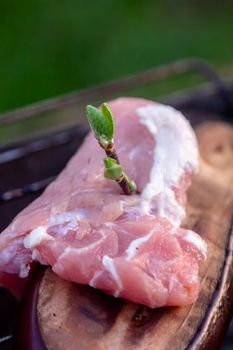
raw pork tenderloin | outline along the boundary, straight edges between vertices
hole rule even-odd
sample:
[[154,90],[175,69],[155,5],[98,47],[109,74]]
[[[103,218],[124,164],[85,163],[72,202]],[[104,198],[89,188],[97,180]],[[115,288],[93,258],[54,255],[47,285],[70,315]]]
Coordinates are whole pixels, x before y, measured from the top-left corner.
[[146,100],[133,98],[121,98],[109,103],[115,117],[115,144],[120,161],[123,165],[127,174],[136,182],[140,193],[130,196],[123,195],[117,184],[103,177],[104,167],[103,163],[104,151],[99,147],[91,132],[86,138],[82,146],[55,181],[47,188],[41,196],[19,214],[0,236],[0,284],[13,289],[15,276],[27,278],[33,260],[52,267],[54,272],[65,279],[100,289],[117,297],[121,297],[153,308],[168,305],[185,305],[195,302],[199,288],[199,268],[206,255],[206,245],[199,235],[190,230],[180,228],[181,222],[185,215],[186,192],[191,182],[192,176],[198,171],[198,148],[194,132],[182,114],[170,107]]

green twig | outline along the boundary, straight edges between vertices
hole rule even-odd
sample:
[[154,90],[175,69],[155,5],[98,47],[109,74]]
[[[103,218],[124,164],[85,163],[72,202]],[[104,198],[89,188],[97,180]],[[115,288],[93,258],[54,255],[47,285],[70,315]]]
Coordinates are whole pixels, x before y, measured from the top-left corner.
[[106,178],[116,181],[120,186],[124,194],[129,195],[136,193],[137,187],[134,181],[130,179],[124,171],[122,166],[119,161],[116,151],[113,138],[114,134],[114,121],[112,112],[109,107],[106,103],[102,104],[101,109],[100,110],[90,105],[87,106],[87,115],[89,123],[97,140],[100,145],[105,151],[107,157],[104,158],[105,171],[104,174]]

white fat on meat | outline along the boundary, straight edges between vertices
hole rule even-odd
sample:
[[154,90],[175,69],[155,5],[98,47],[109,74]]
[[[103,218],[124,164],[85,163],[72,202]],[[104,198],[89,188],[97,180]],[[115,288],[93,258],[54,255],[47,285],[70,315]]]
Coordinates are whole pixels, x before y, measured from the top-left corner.
[[69,223],[70,225],[75,227],[77,224],[78,218],[79,220],[79,214],[78,216],[77,212],[73,211],[74,212],[64,212],[60,214],[57,214],[53,216],[52,215],[49,222],[51,226],[54,225],[58,225],[62,224]]
[[79,220],[80,220],[80,213],[77,212],[79,211],[74,211],[70,212],[66,212],[52,216],[51,217],[49,223],[49,227],[59,225],[59,230],[57,230],[57,232],[59,235],[60,236],[64,236],[70,231],[77,229]]
[[117,288],[114,294],[115,297],[118,297],[120,292],[122,291],[123,287],[121,280],[116,270],[114,262],[114,259],[106,255],[105,255],[102,260],[102,263],[105,268],[112,276],[112,277],[116,284]]
[[92,250],[93,249],[99,246],[103,240],[104,238],[104,236],[101,232],[101,238],[99,240],[95,241],[92,243],[84,247],[78,248],[72,248],[68,246],[64,249],[63,253],[59,256],[58,260],[62,259],[68,255],[71,253],[69,252],[75,252],[81,255],[83,253],[85,253]]
[[28,275],[30,269],[30,265],[28,264],[24,264],[23,262],[20,266],[19,277],[22,278],[26,278]]
[[47,226],[41,226],[31,231],[30,234],[27,235],[24,240],[24,247],[29,249],[33,249],[38,246],[44,241],[50,240],[54,240],[54,238],[46,232],[48,228]]
[[93,276],[89,283],[89,286],[94,287],[96,286],[96,283],[99,278],[103,273],[103,271],[96,271]]
[[[153,165],[150,174],[150,178],[141,195],[141,208],[143,212],[149,214],[153,206],[153,198],[159,195],[159,204],[156,208],[159,216],[168,218],[177,228],[185,215],[185,211],[177,201],[172,190],[172,186],[178,185],[186,170],[192,173],[196,173],[198,169],[198,149],[195,135],[189,123],[181,113],[170,106],[166,106],[159,104],[153,104],[138,108],[136,110],[141,124],[145,125],[154,138],[155,142]],[[172,212],[177,213],[176,217],[170,214]]]
[[205,259],[207,256],[207,245],[205,241],[197,234],[194,232],[190,230],[186,230],[188,231],[185,231],[184,240],[189,243],[195,246],[198,250],[203,256]]
[[159,226],[160,225],[156,225],[148,234],[142,237],[136,239],[131,242],[128,247],[126,251],[127,259],[127,260],[131,260],[137,253],[138,250],[142,244],[150,239],[158,228]]
[[43,258],[40,253],[38,249],[34,248],[32,251],[32,260],[36,261],[40,261],[40,264],[45,265],[47,265],[47,263]]

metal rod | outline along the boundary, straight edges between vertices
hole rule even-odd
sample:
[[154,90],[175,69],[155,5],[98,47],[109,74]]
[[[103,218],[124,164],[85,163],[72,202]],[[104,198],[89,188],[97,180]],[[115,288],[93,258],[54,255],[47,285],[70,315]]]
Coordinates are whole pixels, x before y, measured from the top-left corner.
[[7,202],[14,199],[22,197],[27,194],[34,193],[35,193],[42,190],[56,178],[55,176],[52,176],[36,182],[30,184],[26,184],[25,186],[4,192],[5,193],[0,194],[0,203],[3,202]]
[[89,130],[85,127],[81,127],[76,125],[70,126],[65,129],[60,130],[43,135],[39,139],[39,137],[32,139],[31,138],[23,142],[19,143],[17,142],[11,145],[10,149],[5,146],[2,149],[0,146],[0,164],[7,163],[38,152],[44,150],[48,149],[52,147],[57,147],[65,145],[72,142],[72,140],[76,139],[76,143],[81,142],[86,135]]
[[4,345],[12,341],[13,337],[12,335],[7,335],[9,336],[1,337],[0,340],[0,346]]
[[17,159],[21,158],[29,154],[43,150],[48,148],[52,146],[56,146],[63,145],[69,142],[70,140],[70,136],[67,132],[67,130],[58,134],[50,135],[49,137],[45,137],[41,139],[31,140],[31,142],[22,145],[17,147],[13,147],[10,149],[3,149],[0,153],[0,164],[6,163],[11,161]]
[[124,91],[149,84],[159,80],[165,79],[175,74],[182,74],[191,71],[197,71],[209,81],[213,83],[216,87],[225,91],[223,83],[213,68],[206,62],[199,59],[189,59],[187,60],[181,60],[171,64],[165,65],[119,80],[81,91],[69,94],[53,99],[41,102],[7,113],[1,114],[0,117],[0,125],[6,125],[33,117],[33,116],[67,107],[96,98],[106,97]]

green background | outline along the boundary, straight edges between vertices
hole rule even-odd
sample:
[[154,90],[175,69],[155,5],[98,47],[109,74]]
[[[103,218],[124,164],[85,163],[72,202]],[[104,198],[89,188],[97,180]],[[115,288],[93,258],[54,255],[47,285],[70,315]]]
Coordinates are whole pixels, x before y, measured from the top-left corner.
[[233,63],[233,1],[212,1],[208,0],[190,1],[176,1],[172,0],[156,1],[117,0],[84,1],[26,0],[0,0],[0,112],[8,110],[43,99],[58,95],[144,70],[161,64],[168,63],[181,58],[193,56],[208,59],[222,74],[231,75]]

